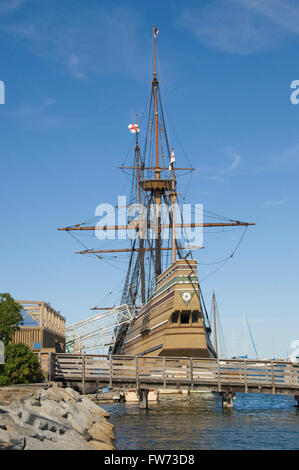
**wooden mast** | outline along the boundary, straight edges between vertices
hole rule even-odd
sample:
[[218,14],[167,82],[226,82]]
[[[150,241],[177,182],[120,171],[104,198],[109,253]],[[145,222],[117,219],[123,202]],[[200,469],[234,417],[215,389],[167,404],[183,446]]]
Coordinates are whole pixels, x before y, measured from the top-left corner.
[[[146,299],[145,298],[145,280],[144,257],[144,235],[143,231],[144,227],[143,223],[143,227],[138,229],[139,239],[139,253],[140,267],[141,289],[141,293],[142,303],[145,303]],[[141,201],[140,175],[140,148],[138,142],[138,132],[136,132],[136,140],[135,153],[136,157],[137,175],[137,188],[138,194],[139,218],[140,222],[142,218]],[[138,114],[136,114],[136,123],[138,128]]]
[[[175,225],[175,212],[176,192],[176,182],[173,162],[171,166],[172,178],[171,196],[172,208],[172,262],[174,263],[176,260],[176,245],[175,243],[176,239],[175,234],[176,236]],[[170,150],[173,151],[173,149]]]
[[[159,154],[159,137],[158,114],[157,89],[159,85],[157,77],[156,64],[156,38],[158,31],[157,27],[153,24],[153,45],[154,65],[154,69],[152,85],[153,89],[154,97],[154,105],[155,127],[155,146],[156,158],[155,177],[156,181],[160,179]],[[155,272],[157,278],[161,273],[161,231],[160,227],[161,221],[160,207],[161,201],[161,191],[157,186],[154,190],[155,207],[157,226],[158,226],[157,231],[155,245]]]
[[157,93],[157,88],[159,85],[159,83],[157,79],[156,62],[156,48],[155,44],[157,33],[157,29],[155,25],[153,25],[153,44],[154,64],[154,68],[153,79],[152,84],[154,93],[155,115],[155,140],[156,158],[156,162],[155,175],[156,179],[160,179],[159,156],[159,147],[158,124],[158,116]]
[[[136,132],[136,144],[135,148],[137,173],[138,193],[139,214],[139,217],[141,214],[141,202],[140,183],[140,148],[138,144],[138,132]],[[138,114],[136,114],[136,122],[138,128]]]

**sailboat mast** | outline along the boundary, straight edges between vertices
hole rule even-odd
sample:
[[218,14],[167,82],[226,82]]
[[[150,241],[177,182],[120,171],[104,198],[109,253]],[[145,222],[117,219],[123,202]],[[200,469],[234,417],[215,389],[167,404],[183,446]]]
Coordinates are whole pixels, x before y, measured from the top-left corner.
[[236,335],[235,330],[234,328],[232,332],[233,348],[233,358],[236,358],[237,357],[236,344]]
[[245,350],[245,354],[244,354],[247,359],[248,356],[248,348],[247,333],[246,316],[246,314],[244,314],[244,340]]
[[214,329],[215,343],[215,347],[216,355],[218,358],[218,351],[217,334],[216,316],[216,308],[215,293],[213,289],[213,297],[212,295],[213,306],[214,324]]

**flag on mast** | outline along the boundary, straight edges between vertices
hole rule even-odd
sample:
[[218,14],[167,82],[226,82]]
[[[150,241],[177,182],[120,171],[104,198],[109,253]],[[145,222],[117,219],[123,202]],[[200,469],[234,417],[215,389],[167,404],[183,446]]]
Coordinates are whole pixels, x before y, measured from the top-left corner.
[[171,152],[169,167],[169,171],[171,172],[173,168],[173,164],[175,161],[175,157],[173,148],[172,147]]
[[139,128],[138,124],[129,124],[128,127],[132,134],[133,133],[137,133],[139,132]]

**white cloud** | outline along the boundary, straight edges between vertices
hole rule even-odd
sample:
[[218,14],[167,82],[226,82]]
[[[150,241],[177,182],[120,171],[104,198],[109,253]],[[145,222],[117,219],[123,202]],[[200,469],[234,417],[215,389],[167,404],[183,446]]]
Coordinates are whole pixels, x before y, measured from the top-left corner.
[[229,183],[229,179],[222,177],[230,173],[231,173],[239,166],[241,159],[240,155],[231,151],[232,150],[227,150],[225,154],[232,158],[232,163],[229,165],[223,168],[218,169],[218,170],[215,175],[211,176],[208,176],[207,179],[221,183]]
[[[148,66],[144,50],[145,45],[140,43],[140,12],[132,7],[104,7],[101,2],[81,3],[73,2],[71,9],[69,2],[51,1],[35,2],[34,9],[34,15],[30,15],[30,8],[23,10],[21,20],[19,15],[10,15],[6,17],[6,21],[0,24],[0,31],[21,41],[22,46],[43,59],[56,64],[61,70],[70,74],[74,77],[80,79],[93,75],[121,74],[139,78],[147,75]],[[59,6],[59,18],[56,12]]]
[[227,153],[228,155],[232,157],[233,161],[232,162],[228,167],[223,170],[222,169],[222,173],[224,173],[231,172],[237,168],[239,164],[241,159],[240,155],[232,152],[233,151],[228,150]]
[[295,142],[294,144],[290,145],[276,154],[270,154],[266,156],[260,156],[260,162],[261,162],[259,166],[255,166],[252,170],[252,174],[269,173],[286,173],[291,172],[298,171],[299,167],[299,142]]
[[255,11],[270,21],[278,25],[282,28],[291,33],[299,34],[299,8],[297,0],[233,0],[243,5],[250,10]]
[[213,181],[221,183],[227,183],[230,182],[226,179],[218,176],[208,176],[207,179]]
[[234,54],[244,55],[257,53],[268,49],[276,45],[280,45],[291,34],[299,34],[299,3],[292,0],[214,0],[207,3],[203,2],[199,6],[188,8],[181,12],[179,24],[189,30],[206,46],[213,49]]
[[263,208],[266,208],[279,206],[283,204],[288,200],[286,199],[283,199],[279,200],[269,200],[265,201],[261,204]]
[[79,64],[80,60],[79,59],[75,54],[71,53],[68,60],[68,67],[71,74],[72,75],[77,78],[83,78],[84,76],[84,75],[79,69]]
[[79,121],[78,119],[70,117],[63,117],[51,112],[51,108],[56,102],[56,100],[47,97],[43,99],[41,104],[35,106],[22,104],[20,107],[14,110],[7,112],[7,117],[15,119],[19,123],[20,127],[29,130],[52,130],[71,127]]
[[25,3],[32,0],[2,0],[0,6],[0,14],[5,14],[16,10],[20,8]]

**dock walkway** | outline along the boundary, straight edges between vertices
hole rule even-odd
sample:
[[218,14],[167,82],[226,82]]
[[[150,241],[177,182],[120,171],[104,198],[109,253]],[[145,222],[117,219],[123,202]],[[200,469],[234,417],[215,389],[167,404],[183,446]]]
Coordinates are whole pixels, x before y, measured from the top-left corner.
[[262,393],[294,395],[299,405],[299,367],[287,361],[276,361],[240,359],[233,359],[229,360],[215,359],[164,357],[152,357],[113,355],[101,355],[50,353],[48,357],[48,366],[49,380],[59,381],[78,388],[84,393],[91,391],[92,387],[96,388],[108,386],[125,389],[134,387],[141,392],[151,389],[165,389],[206,390],[221,393],[224,406],[232,407],[236,392],[249,393]]

